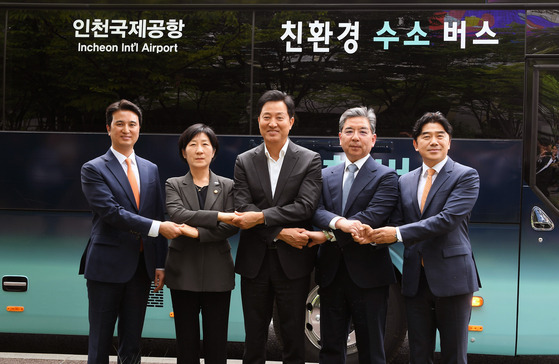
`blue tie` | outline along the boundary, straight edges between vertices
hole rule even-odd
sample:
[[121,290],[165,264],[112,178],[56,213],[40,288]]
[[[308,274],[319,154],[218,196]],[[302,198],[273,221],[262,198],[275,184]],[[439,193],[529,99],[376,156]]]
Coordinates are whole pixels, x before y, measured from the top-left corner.
[[358,168],[355,164],[351,164],[347,166],[348,173],[345,180],[343,187],[342,204],[342,214],[345,210],[345,207],[350,190],[352,185],[354,181],[355,172],[356,172]]

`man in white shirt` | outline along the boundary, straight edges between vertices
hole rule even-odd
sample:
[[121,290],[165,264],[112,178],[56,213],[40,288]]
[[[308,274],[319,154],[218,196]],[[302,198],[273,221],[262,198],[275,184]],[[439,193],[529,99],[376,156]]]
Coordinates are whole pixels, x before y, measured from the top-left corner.
[[322,185],[321,172],[321,160],[318,154],[295,144],[287,138],[294,122],[294,103],[291,97],[277,90],[272,90],[263,94],[258,103],[259,116],[258,120],[260,132],[264,140],[262,144],[238,156],[235,164],[234,193],[237,216],[230,222],[242,229],[236,259],[235,270],[241,277],[241,290],[246,336],[243,364],[263,364],[266,359],[266,345],[268,329],[272,316],[275,299],[280,321],[273,324],[280,326],[283,349],[283,363],[304,364],[304,344],[305,304],[317,249],[307,247],[308,237],[302,232],[311,226],[311,220],[319,200]]

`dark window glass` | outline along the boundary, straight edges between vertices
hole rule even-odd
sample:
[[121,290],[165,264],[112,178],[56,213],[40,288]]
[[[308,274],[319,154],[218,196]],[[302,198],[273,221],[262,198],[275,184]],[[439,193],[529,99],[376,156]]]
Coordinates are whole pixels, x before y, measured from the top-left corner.
[[535,169],[536,177],[536,186],[552,204],[559,208],[559,158],[557,154],[559,143],[559,100],[557,96],[559,93],[559,70],[541,70],[539,73],[538,108],[538,117],[537,121],[538,127],[537,145],[538,149]]
[[[523,14],[516,11],[463,11],[433,12],[394,12],[372,11],[350,12],[283,12],[258,14],[255,65],[255,90],[261,91],[271,87],[280,88],[295,96],[298,106],[298,120],[294,133],[305,135],[332,135],[337,133],[337,119],[346,108],[362,104],[373,107],[377,114],[379,136],[407,136],[415,120],[426,111],[442,111],[456,127],[455,137],[498,138],[519,138],[521,134],[522,116],[524,33]],[[331,38],[328,53],[315,52],[309,24],[316,22],[330,24]],[[278,39],[284,32],[277,30],[288,21],[302,24],[301,46],[294,38],[289,46],[302,48],[300,52],[287,51],[286,42]],[[343,32],[342,23],[359,23],[358,51],[350,55],[344,48],[350,35],[338,41]],[[451,20],[465,21],[464,35],[457,37],[457,41],[445,41],[444,22]],[[496,45],[474,44],[485,20],[500,42]],[[427,45],[408,44],[417,37],[419,41],[427,40]],[[414,31],[417,21],[426,36]],[[324,42],[316,42],[322,47]]]
[[[5,105],[1,126],[2,130],[104,132],[104,108],[115,99],[126,98],[139,104],[145,112],[143,132],[178,133],[196,121],[212,125],[218,134],[258,134],[254,104],[264,90],[278,88],[294,96],[297,106],[297,120],[292,135],[336,136],[338,116],[348,107],[366,105],[374,108],[378,118],[378,134],[383,137],[407,136],[415,120],[426,111],[442,111],[455,126],[455,137],[498,138],[517,138],[521,137],[525,14],[515,10],[443,11],[255,11],[114,11],[28,10],[8,10]],[[102,23],[108,21],[112,27],[115,20],[130,22],[151,21],[182,21],[184,27],[180,38],[170,39],[167,27],[160,38],[142,37],[138,34],[128,34],[123,39],[113,27],[108,37],[93,37],[96,18],[101,23],[98,33],[103,34]],[[456,41],[445,40],[444,22],[458,21]],[[80,47],[93,47],[94,43],[112,51],[79,51]],[[475,44],[479,39],[498,40],[498,44]],[[486,22],[494,37],[487,33],[477,36]],[[156,46],[171,47],[159,53],[151,52]],[[301,51],[287,51],[288,46]],[[90,35],[78,38],[75,33]],[[415,41],[427,44],[407,44]]]
[[[250,13],[222,11],[181,12],[161,11],[99,11],[89,12],[67,11],[10,11],[7,50],[7,85],[4,130],[71,131],[104,131],[104,110],[108,104],[118,99],[125,98],[137,103],[145,112],[142,132],[178,133],[194,122],[202,122],[215,126],[219,133],[247,133],[246,106],[248,100],[251,21]],[[171,38],[171,24],[184,24],[180,38]],[[163,22],[164,29],[157,28]]]

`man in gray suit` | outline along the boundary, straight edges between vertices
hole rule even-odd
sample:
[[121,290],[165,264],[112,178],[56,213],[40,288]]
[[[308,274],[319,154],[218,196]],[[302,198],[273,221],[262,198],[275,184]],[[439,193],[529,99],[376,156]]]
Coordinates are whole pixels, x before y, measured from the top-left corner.
[[365,240],[380,244],[401,241],[405,244],[402,287],[406,302],[410,351],[410,363],[432,363],[437,329],[439,329],[442,363],[466,363],[468,330],[473,292],[477,291],[481,286],[471,247],[468,231],[468,223],[471,211],[477,199],[479,190],[479,175],[475,169],[456,163],[447,154],[451,144],[452,126],[440,112],[429,113],[423,115],[416,123],[413,130],[414,146],[423,159],[423,166],[401,177],[399,181],[400,202],[391,221],[398,227],[387,227],[376,229],[364,227]]
[[283,363],[304,363],[304,338],[305,305],[317,249],[307,247],[308,237],[302,232],[311,226],[311,220],[320,198],[322,184],[320,155],[295,144],[287,137],[294,122],[294,103],[291,97],[275,89],[265,93],[258,101],[259,127],[264,143],[238,156],[236,162],[234,176],[234,197],[237,216],[230,222],[242,229],[237,253],[235,270],[241,277],[241,289],[246,336],[243,363],[265,363],[267,334],[272,315],[274,299],[277,304],[279,322],[284,350]]

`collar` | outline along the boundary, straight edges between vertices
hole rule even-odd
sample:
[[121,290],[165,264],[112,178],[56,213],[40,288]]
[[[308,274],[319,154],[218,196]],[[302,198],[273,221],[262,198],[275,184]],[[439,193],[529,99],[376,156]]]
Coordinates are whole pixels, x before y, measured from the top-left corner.
[[346,171],[349,164],[355,164],[358,168],[357,172],[358,170],[359,172],[368,159],[369,158],[371,157],[370,154],[352,163],[346,158],[344,171]]
[[428,167],[425,163],[423,163],[422,168],[422,175],[424,175],[428,169],[432,168],[435,169],[436,173],[439,174],[442,169],[447,162],[448,160],[448,156],[446,156],[443,160],[432,167]]
[[135,152],[133,151],[131,155],[127,157],[119,152],[117,151],[111,146],[111,148],[110,149],[121,165],[124,164],[126,159],[128,158],[131,160],[132,164],[137,165],[135,157]]
[[[280,151],[278,160],[282,159],[285,155],[286,154],[289,142],[289,140],[288,138]],[[265,143],[264,144],[265,154],[267,158],[273,160],[273,157],[272,159]]]

